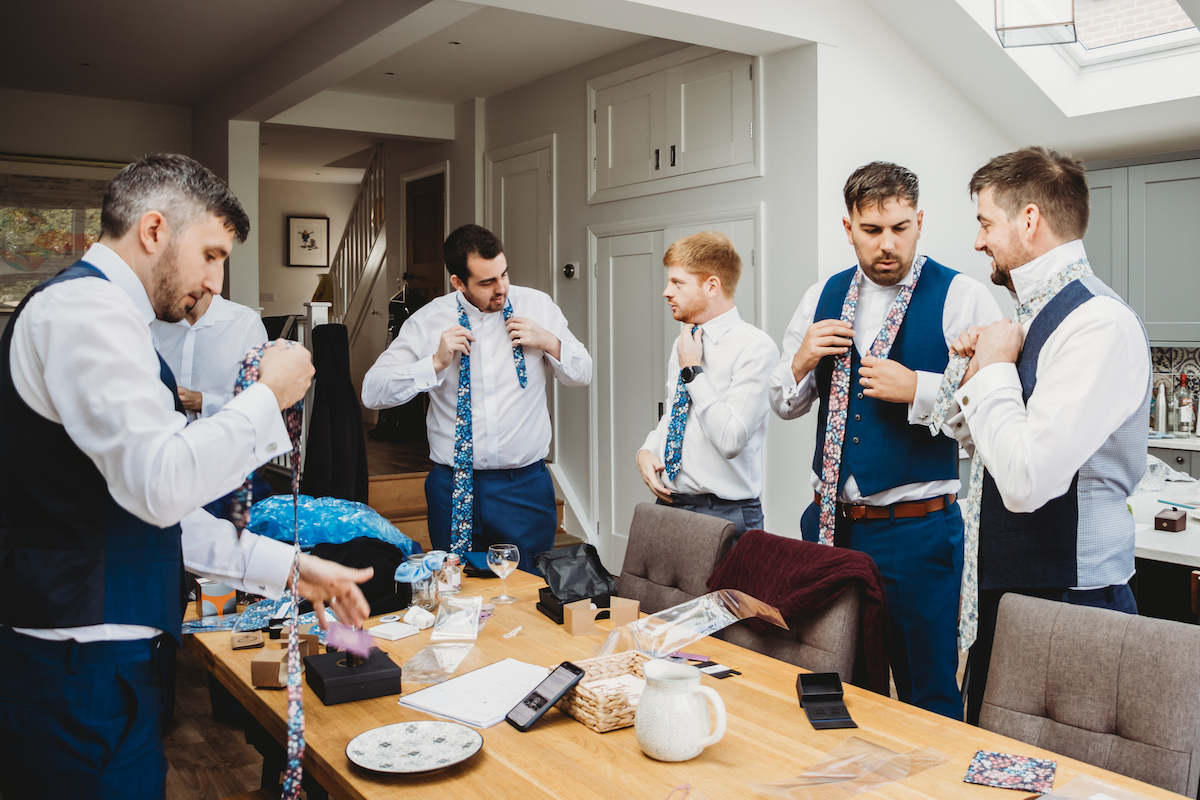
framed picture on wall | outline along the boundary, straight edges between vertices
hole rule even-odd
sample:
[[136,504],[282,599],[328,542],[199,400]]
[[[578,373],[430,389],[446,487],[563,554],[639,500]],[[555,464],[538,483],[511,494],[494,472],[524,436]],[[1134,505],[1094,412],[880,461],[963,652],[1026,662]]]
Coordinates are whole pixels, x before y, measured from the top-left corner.
[[288,241],[289,267],[328,267],[330,262],[329,251],[329,219],[325,217],[308,217],[288,216]]

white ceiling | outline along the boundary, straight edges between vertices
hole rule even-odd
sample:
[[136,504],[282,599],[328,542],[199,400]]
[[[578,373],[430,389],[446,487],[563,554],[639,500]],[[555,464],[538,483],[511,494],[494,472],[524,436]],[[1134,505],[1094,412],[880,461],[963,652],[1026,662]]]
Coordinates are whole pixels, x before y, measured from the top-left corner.
[[370,157],[371,149],[382,140],[380,136],[366,133],[315,129],[263,123],[260,127],[260,178],[267,179],[359,184]]
[[490,7],[479,7],[478,11],[333,87],[337,91],[392,98],[456,104],[474,97],[489,97],[646,40],[650,37],[600,27]]
[[5,88],[185,106],[196,105],[339,4],[339,0],[48,0],[4,0],[0,19],[6,34],[0,52],[0,86]]

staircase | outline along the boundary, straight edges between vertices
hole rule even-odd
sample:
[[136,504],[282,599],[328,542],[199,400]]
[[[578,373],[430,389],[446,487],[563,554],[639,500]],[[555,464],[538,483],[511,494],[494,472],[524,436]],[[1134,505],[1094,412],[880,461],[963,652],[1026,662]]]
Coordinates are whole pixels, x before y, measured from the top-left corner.
[[[426,551],[432,549],[428,532],[427,511],[424,484],[427,472],[370,476],[369,481],[369,505],[407,536],[419,544]],[[578,544],[581,540],[565,532],[562,526],[564,502],[560,498],[556,501],[558,525],[555,540],[556,547]]]

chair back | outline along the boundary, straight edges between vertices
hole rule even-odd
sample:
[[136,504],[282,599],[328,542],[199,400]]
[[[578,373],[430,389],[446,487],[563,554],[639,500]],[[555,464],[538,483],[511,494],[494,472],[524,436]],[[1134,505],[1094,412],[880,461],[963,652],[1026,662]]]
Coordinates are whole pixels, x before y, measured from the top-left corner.
[[616,591],[618,596],[639,600],[641,612],[652,614],[709,593],[706,582],[716,567],[730,550],[736,529],[732,523],[710,516],[652,503],[642,503],[636,507],[630,529],[627,548]]
[[1009,593],[1002,598],[980,721],[981,727],[1187,796],[1195,796],[1200,775],[1200,626],[1051,601]]

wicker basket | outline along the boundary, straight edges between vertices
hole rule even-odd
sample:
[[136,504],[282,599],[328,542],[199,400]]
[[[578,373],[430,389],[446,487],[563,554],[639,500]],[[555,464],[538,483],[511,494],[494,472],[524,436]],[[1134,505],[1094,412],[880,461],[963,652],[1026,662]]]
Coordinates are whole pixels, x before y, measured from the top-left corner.
[[633,651],[572,662],[585,670],[585,675],[581,682],[567,692],[557,704],[558,708],[593,730],[601,733],[634,725],[636,707],[627,703],[625,694],[596,694],[581,684],[585,682],[631,674],[643,678],[642,663],[650,659],[647,655]]

